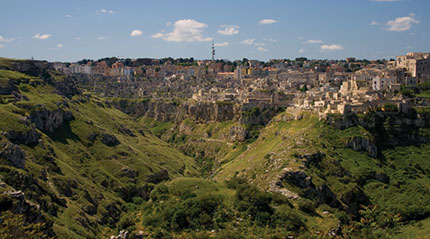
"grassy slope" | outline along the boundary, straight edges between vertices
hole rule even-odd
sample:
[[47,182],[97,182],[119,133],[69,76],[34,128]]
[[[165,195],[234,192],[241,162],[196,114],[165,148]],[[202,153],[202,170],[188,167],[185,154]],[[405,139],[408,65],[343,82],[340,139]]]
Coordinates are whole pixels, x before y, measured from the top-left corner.
[[[278,178],[283,168],[304,169],[308,176],[312,176],[312,181],[316,186],[326,184],[340,199],[350,191],[357,187],[362,188],[372,204],[379,204],[383,210],[394,213],[400,213],[405,223],[412,219],[418,220],[428,217],[430,211],[426,201],[430,200],[430,145],[407,146],[384,150],[380,159],[369,158],[364,152],[356,152],[345,147],[349,139],[356,136],[372,139],[372,135],[361,127],[353,127],[346,130],[338,130],[318,120],[315,116],[309,115],[298,121],[285,122],[280,120],[281,114],[273,122],[263,129],[257,141],[249,145],[247,150],[232,161],[219,168],[215,175],[215,180],[222,181],[237,175],[245,176],[254,184],[267,189],[272,182]],[[307,168],[304,164],[304,160],[296,156],[318,152],[326,154],[324,158],[318,167]],[[388,176],[389,182],[384,183],[371,177],[378,174]],[[423,231],[415,226],[407,226],[403,231],[412,235],[415,229]],[[300,193],[300,189],[291,185],[285,184],[286,189]]]
[[[230,142],[228,138],[231,126],[240,126],[239,123],[231,121],[220,122],[196,123],[190,120],[185,120],[179,123],[171,122],[159,122],[143,116],[140,120],[152,133],[165,141],[170,143],[171,147],[176,147],[186,154],[196,159],[202,169],[202,173],[207,176],[215,169],[224,164],[232,160],[242,153],[246,148],[246,142]],[[182,126],[189,129],[181,132],[181,124]]]
[[[249,198],[245,199],[238,197],[240,189],[229,186],[229,183],[221,183],[206,179],[196,178],[178,178],[165,184],[167,186],[165,192],[161,194],[161,190],[154,190],[151,196],[152,200],[148,202],[143,206],[144,216],[143,222],[145,230],[151,234],[163,227],[167,230],[163,236],[170,235],[176,238],[197,238],[190,236],[200,229],[202,234],[199,238],[284,238],[290,235],[299,235],[303,238],[315,237],[315,231],[327,231],[331,228],[336,226],[337,221],[333,214],[327,215],[320,212],[321,215],[310,215],[295,208],[282,196],[271,194],[264,194],[268,197],[272,197],[270,204],[274,211],[272,218],[263,219],[269,225],[261,225],[257,222],[258,218],[251,218],[252,211],[243,211],[247,203],[253,203],[258,199],[253,197],[258,195],[263,192],[253,191],[249,191]],[[185,211],[185,215],[190,215],[206,205],[190,205],[191,201],[195,198],[199,201],[207,201],[207,199],[215,199],[219,204],[214,211],[209,211],[215,214],[211,218],[209,225],[204,226],[204,221],[205,217],[201,218],[190,228],[186,227],[179,230],[170,224],[180,220],[172,219],[172,214],[175,219],[179,213]],[[280,221],[276,221],[276,215],[284,213],[285,217]],[[302,226],[294,228],[293,224],[297,225],[302,223]]]
[[[169,173],[170,179],[182,175],[196,175],[198,170],[193,160],[154,136],[142,125],[127,115],[117,110],[103,106],[96,98],[83,98],[76,95],[71,101],[56,94],[51,86],[45,84],[34,87],[30,85],[20,84],[21,94],[27,97],[29,101],[20,101],[16,103],[0,104],[0,131],[14,130],[19,131],[27,131],[30,127],[19,120],[29,115],[30,111],[18,106],[23,105],[34,107],[42,103],[47,109],[57,109],[59,101],[66,101],[69,106],[62,106],[63,110],[72,112],[75,119],[67,125],[55,130],[53,134],[38,131],[42,134],[43,145],[29,146],[21,145],[27,155],[26,166],[25,170],[17,169],[2,159],[0,167],[33,178],[43,190],[36,192],[24,187],[16,189],[23,189],[30,201],[39,204],[51,205],[58,208],[58,216],[48,216],[55,222],[54,229],[60,238],[75,237],[88,238],[95,237],[95,233],[100,233],[102,227],[96,223],[101,217],[106,205],[118,202],[123,204],[123,199],[114,191],[131,184],[138,186],[144,185],[148,175],[166,169]],[[116,136],[121,143],[113,148],[102,144],[98,138],[91,147],[88,137],[92,132],[103,133],[108,133]],[[83,212],[82,207],[92,205],[86,198],[85,194],[98,201],[98,212],[94,215],[89,215]],[[78,186],[71,187],[72,195],[67,196],[58,189],[58,181],[67,183],[74,180]],[[128,178],[121,170],[125,166],[138,172],[137,178]],[[30,79],[32,78],[16,72],[2,71],[0,78],[9,78],[14,75]],[[121,124],[135,133],[136,137],[121,134],[118,129]],[[66,200],[68,207],[62,207],[52,201],[55,196]],[[2,171],[0,177],[7,178],[12,174]],[[54,158],[53,162],[47,161],[46,156],[50,156]],[[4,137],[0,137],[0,144],[8,140]],[[102,186],[102,181],[107,182],[108,186]],[[138,130],[143,130],[144,136]]]

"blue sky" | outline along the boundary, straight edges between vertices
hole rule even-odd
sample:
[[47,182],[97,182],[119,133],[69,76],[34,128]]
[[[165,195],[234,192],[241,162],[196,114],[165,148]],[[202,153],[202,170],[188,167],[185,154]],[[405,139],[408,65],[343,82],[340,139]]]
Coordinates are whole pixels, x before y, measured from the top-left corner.
[[411,51],[430,51],[430,0],[267,0],[263,1],[245,0],[228,1],[224,0],[211,1],[201,0],[153,0],[105,1],[89,0],[84,1],[36,0],[0,0],[0,57],[43,59],[53,61],[75,61],[85,58],[97,59],[102,57],[113,56],[125,58],[151,57],[156,58],[169,57],[193,57],[199,59],[210,59],[211,39],[216,43],[216,58],[228,59],[232,60],[246,58],[264,60],[276,58],[294,58],[302,56],[315,59],[342,59],[348,57],[367,58],[372,59],[393,57]]

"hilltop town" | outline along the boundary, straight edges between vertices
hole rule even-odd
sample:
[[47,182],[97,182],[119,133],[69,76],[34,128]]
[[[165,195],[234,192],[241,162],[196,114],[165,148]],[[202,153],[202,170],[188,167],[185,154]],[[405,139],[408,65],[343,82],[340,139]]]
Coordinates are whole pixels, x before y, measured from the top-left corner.
[[190,101],[232,104],[239,104],[245,108],[289,107],[317,112],[321,115],[336,113],[344,114],[349,112],[364,113],[371,107],[379,106],[389,103],[397,105],[404,103],[413,106],[426,106],[430,105],[428,88],[424,87],[430,82],[430,53],[417,53],[413,52],[390,60],[360,60],[353,58],[342,60],[312,60],[305,58],[271,60],[267,62],[245,59],[232,62],[227,60],[213,60],[175,59],[171,58],[155,59],[144,58],[134,59],[103,58],[96,61],[90,60],[83,60],[76,63],[52,63],[55,69],[78,80],[79,84],[106,97],[116,97],[139,98],[158,101]]

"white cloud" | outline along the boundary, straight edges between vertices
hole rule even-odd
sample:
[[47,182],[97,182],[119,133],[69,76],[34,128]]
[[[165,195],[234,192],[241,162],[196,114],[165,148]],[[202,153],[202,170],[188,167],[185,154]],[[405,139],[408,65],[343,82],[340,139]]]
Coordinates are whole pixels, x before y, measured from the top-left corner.
[[229,46],[229,43],[227,42],[224,42],[220,43],[215,43],[214,46],[217,47],[224,47]]
[[249,38],[251,39],[246,39],[240,42],[240,44],[251,45],[254,43],[255,39],[253,38]]
[[303,48],[298,51],[300,53],[304,53],[305,52],[305,48],[304,50]]
[[73,16],[69,14],[66,14],[65,17],[70,18]]
[[400,32],[409,30],[412,26],[412,24],[419,24],[420,22],[421,21],[417,20],[410,16],[406,16],[408,17],[401,17],[394,19],[396,20],[391,20],[387,22],[387,26],[388,26],[387,30],[389,31],[393,31]]
[[81,40],[81,38],[80,37],[76,37],[75,40]]
[[222,25],[219,27],[224,28],[217,31],[219,34],[226,35],[234,35],[239,33],[239,26],[235,25]]
[[376,21],[374,19],[370,24],[371,26],[375,26],[380,24]]
[[263,47],[258,47],[257,50],[263,52],[268,52],[269,50]]
[[278,41],[276,39],[268,38],[264,38],[265,41],[268,41],[272,43],[276,43]]
[[33,36],[33,38],[38,39],[44,40],[49,38],[53,35],[47,34],[42,34],[42,35],[38,33],[37,34]]
[[103,36],[101,36],[96,39],[98,40],[105,40],[105,37]]
[[9,43],[14,41],[16,39],[14,38],[5,38],[1,36],[0,37],[0,42],[4,42]]
[[255,46],[264,46],[267,44],[263,43],[254,43]]
[[57,48],[62,48],[64,46],[61,44],[57,44]]
[[175,22],[173,31],[168,33],[157,33],[152,36],[154,38],[163,38],[163,40],[170,42],[197,42],[210,41],[213,39],[209,37],[205,37],[202,35],[203,29],[207,27],[207,25],[192,19],[183,19]]
[[142,31],[137,29],[135,30],[133,30],[130,34],[130,36],[134,37],[141,36],[142,35]]
[[154,38],[160,38],[164,37],[164,34],[162,33],[157,33],[151,36]]
[[264,24],[262,25],[267,24],[272,24],[277,23],[277,20],[271,19],[263,19],[259,21],[259,24]]
[[100,12],[106,14],[114,14],[117,12],[113,10],[101,9]]
[[303,36],[299,36],[298,38],[297,36],[297,39],[302,40],[305,38]]
[[115,14],[116,12],[116,11],[104,9],[101,9],[100,12],[106,14]]
[[341,45],[337,44],[333,44],[331,45],[322,45],[320,49],[321,49],[322,52],[326,52],[335,51],[343,50],[345,48]]
[[308,40],[303,43],[304,44],[321,44],[324,42],[321,40]]
[[0,44],[0,48],[3,48],[5,46],[2,44]]

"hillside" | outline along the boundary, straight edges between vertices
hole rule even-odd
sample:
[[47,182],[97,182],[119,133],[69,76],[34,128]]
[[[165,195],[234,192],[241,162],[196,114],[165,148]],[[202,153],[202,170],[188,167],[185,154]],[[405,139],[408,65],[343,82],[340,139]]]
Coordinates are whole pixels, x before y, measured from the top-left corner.
[[[95,238],[106,228],[114,228],[123,215],[127,213],[128,207],[134,207],[143,200],[147,200],[154,184],[180,176],[188,176],[197,175],[198,169],[193,160],[154,136],[141,124],[129,116],[104,104],[101,99],[82,93],[59,74],[46,68],[26,62],[27,66],[11,61],[7,69],[0,70],[2,89],[0,109],[0,131],[1,158],[0,173],[1,187],[2,201],[12,212],[25,212],[32,210],[42,222],[52,225],[49,235],[56,234],[58,238]],[[20,191],[25,195],[25,199],[21,199]],[[34,207],[26,206],[25,200]],[[22,72],[12,71],[19,68]],[[26,221],[32,221],[30,215]],[[2,65],[6,64],[2,58]]]
[[[332,115],[322,118],[311,112],[280,108],[247,108],[225,102],[202,103],[190,100],[162,101],[151,99],[133,99],[105,97],[80,84],[82,76],[64,75],[54,70],[47,62],[0,59],[0,216],[5,223],[1,224],[0,237],[11,238],[10,230],[16,230],[20,237],[39,238],[109,238],[113,235],[128,233],[128,238],[403,238],[415,238],[428,232],[430,209],[427,203],[430,199],[430,111],[428,107],[410,108],[405,105],[396,106],[388,104],[372,110],[366,114]],[[84,79],[92,88],[91,79]]]

